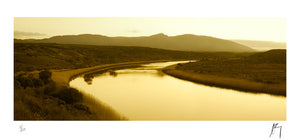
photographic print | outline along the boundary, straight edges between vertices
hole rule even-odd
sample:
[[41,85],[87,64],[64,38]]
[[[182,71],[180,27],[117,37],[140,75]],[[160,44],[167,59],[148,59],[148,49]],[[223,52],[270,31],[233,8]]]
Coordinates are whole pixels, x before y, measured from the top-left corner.
[[13,116],[15,121],[31,120],[90,120],[94,121],[111,120],[129,121],[134,120],[151,121],[155,120],[160,121],[286,121],[286,18],[276,17],[157,17],[14,17],[14,107]]

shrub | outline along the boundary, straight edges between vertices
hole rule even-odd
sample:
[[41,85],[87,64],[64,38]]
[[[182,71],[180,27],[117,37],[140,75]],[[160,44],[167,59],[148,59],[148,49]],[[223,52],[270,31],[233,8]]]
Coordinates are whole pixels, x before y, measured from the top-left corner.
[[85,105],[78,103],[74,105],[75,108],[79,110],[83,111],[89,114],[91,114],[91,112],[89,108],[90,107],[88,107]]
[[39,74],[39,78],[45,83],[43,84],[48,84],[51,78],[52,74],[53,73],[47,70],[43,71],[42,70]]
[[14,83],[14,88],[16,89],[20,89],[22,87],[19,81],[15,80]]
[[55,91],[56,89],[56,85],[54,81],[53,80],[49,80],[51,81],[46,85],[45,86],[44,90],[44,94],[50,94],[50,93]]
[[23,88],[26,89],[28,87],[33,87],[34,85],[31,79],[30,79],[26,77],[23,77],[19,79],[18,80]]
[[81,93],[77,90],[73,88],[69,88],[65,87],[61,89],[56,93],[52,95],[52,96],[56,97],[64,101],[68,104],[72,104],[82,101],[83,97]]
[[33,78],[32,80],[34,87],[42,87],[43,85],[43,81],[41,79]]

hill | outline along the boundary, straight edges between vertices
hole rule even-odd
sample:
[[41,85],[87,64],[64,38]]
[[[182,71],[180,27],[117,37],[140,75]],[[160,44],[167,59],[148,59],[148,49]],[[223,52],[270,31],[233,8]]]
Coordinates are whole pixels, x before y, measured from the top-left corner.
[[266,41],[262,41],[246,40],[231,40],[233,41],[240,44],[247,46],[259,51],[264,51],[274,49],[286,49],[286,43],[284,42],[278,42]]
[[110,37],[99,35],[83,34],[81,35],[72,35],[56,36],[49,38],[37,40],[23,40],[15,39],[15,43],[27,42],[40,43],[47,43],[70,44],[78,44],[93,45],[116,46],[139,46],[155,48],[163,49],[184,51],[213,52],[250,52],[255,51],[247,46],[231,41],[207,36],[200,36],[189,34],[182,35],[176,36],[169,36],[162,34],[158,34],[150,36],[136,37]]
[[286,50],[282,49],[273,49],[275,50],[270,50],[265,52],[254,54],[245,58],[245,60],[249,63],[267,63],[282,64],[286,64]]

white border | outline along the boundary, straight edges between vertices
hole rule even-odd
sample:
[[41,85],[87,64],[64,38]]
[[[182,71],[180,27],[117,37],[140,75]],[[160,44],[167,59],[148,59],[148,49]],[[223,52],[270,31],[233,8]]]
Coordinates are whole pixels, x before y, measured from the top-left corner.
[[[28,0],[23,1],[12,0],[8,2],[1,2],[1,62],[2,66],[1,73],[5,76],[0,85],[5,89],[1,94],[1,139],[74,139],[84,139],[88,138],[97,139],[176,139],[193,139],[197,140],[202,139],[228,139],[232,140],[249,139],[270,139],[268,136],[270,132],[273,121],[175,121],[137,121],[123,122],[81,121],[77,122],[69,121],[13,121],[13,93],[12,89],[13,63],[13,17],[17,17],[21,16],[28,17],[45,17],[49,16],[58,17],[70,16],[77,17],[152,17],[287,17],[287,45],[288,55],[287,72],[288,76],[287,103],[288,107],[287,112],[287,121],[279,122],[283,127],[282,139],[299,139],[297,126],[299,126],[298,116],[299,98],[299,68],[299,42],[299,32],[298,7],[298,3],[291,1],[249,0],[245,1],[235,0],[224,1],[220,0],[198,1],[184,0],[186,1],[158,0],[150,1],[128,0],[92,1],[88,0],[82,1],[61,1],[57,0],[47,1]],[[20,133],[19,128],[23,124],[27,131]]]

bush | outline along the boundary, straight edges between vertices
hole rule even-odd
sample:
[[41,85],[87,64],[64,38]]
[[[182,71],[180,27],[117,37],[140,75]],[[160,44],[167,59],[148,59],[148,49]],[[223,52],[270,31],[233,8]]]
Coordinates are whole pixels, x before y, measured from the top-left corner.
[[32,80],[34,87],[38,88],[36,87],[42,87],[43,85],[43,81],[41,79],[33,78]]
[[63,88],[56,93],[51,96],[56,97],[64,101],[68,104],[72,104],[82,101],[83,97],[83,95],[77,90],[73,88],[69,88],[65,87]]
[[14,83],[14,88],[16,89],[20,89],[22,87],[19,81],[15,80]]
[[43,84],[48,84],[51,78],[52,74],[53,73],[47,70],[43,71],[42,70],[39,74],[39,78],[45,83]]
[[85,106],[87,105],[79,104],[78,103],[74,105],[75,108],[79,110],[83,111],[89,114],[91,114],[91,112],[89,108],[90,107]]
[[23,77],[19,79],[18,80],[23,88],[26,89],[28,87],[33,87],[34,85],[31,79],[30,79],[26,77]]
[[50,93],[55,91],[56,89],[56,85],[54,81],[52,80],[51,79],[47,85],[46,84],[44,90],[44,94],[50,94]]

